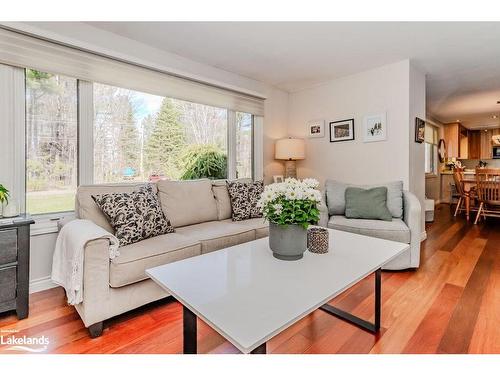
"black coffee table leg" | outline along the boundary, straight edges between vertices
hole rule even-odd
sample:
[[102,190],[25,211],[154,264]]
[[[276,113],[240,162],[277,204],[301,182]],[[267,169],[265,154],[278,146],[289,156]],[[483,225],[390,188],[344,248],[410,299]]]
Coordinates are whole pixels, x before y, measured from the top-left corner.
[[381,318],[380,320],[381,310],[381,269],[378,269],[375,273],[375,319],[374,323],[369,322],[344,311],[334,307],[328,304],[321,306],[320,309],[326,312],[339,318],[349,322],[363,329],[373,333],[378,333],[380,330]]
[[183,306],[183,354],[197,354],[197,319],[196,315],[192,312],[185,306]]
[[266,354],[266,343],[264,343],[262,344],[250,352],[250,354]]

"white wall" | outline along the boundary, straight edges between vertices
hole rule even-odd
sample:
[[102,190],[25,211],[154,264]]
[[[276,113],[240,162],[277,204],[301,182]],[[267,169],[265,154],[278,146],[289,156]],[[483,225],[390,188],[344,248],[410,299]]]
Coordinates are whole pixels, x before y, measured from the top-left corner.
[[265,103],[264,130],[264,138],[263,142],[264,152],[264,182],[269,183],[273,181],[273,175],[284,175],[284,165],[282,161],[276,160],[274,159],[275,143],[276,140],[287,136],[288,130],[288,106],[289,94],[279,90],[273,90],[269,96]]
[[[98,29],[86,24],[62,22],[56,23],[2,23],[12,28],[104,54],[201,81],[227,88],[265,97],[263,140],[264,155],[263,162],[264,177],[267,183],[272,180],[272,174],[283,174],[281,163],[274,162],[274,139],[286,137],[286,130],[288,111],[288,93],[261,82],[190,60],[180,56],[153,48],[124,37]],[[53,251],[57,233],[44,233],[43,228],[39,228],[35,225],[31,239],[30,286],[31,292],[45,289],[52,286],[50,278]],[[13,178],[13,162],[1,163],[0,176],[8,176],[9,180]],[[0,147],[0,155],[7,155],[5,160],[12,156],[10,149]],[[7,102],[0,103],[0,107],[11,105]],[[11,122],[2,121],[2,128]],[[10,141],[6,141],[5,145],[11,145]]]
[[[328,82],[313,88],[289,94],[289,135],[296,137],[305,137],[307,129],[306,125],[309,120],[326,119],[325,138],[306,139],[306,159],[297,163],[299,177],[316,177],[323,184],[326,178],[355,183],[376,183],[402,179],[407,190],[410,182],[408,145],[409,133],[408,119],[409,115],[409,61],[406,60],[347,77]],[[363,116],[386,112],[388,131],[386,141],[367,143],[363,143]],[[351,118],[355,119],[355,141],[329,143],[328,121],[342,120]]]
[[[409,164],[409,190],[415,194],[420,201],[422,207],[424,207],[425,193],[425,148],[424,143],[419,143],[415,142],[415,121],[416,117],[425,120],[426,112],[426,89],[425,74],[420,71],[410,64],[409,75]],[[422,231],[425,231],[425,216],[422,214]]]
[[50,288],[55,286],[50,279],[50,275],[52,267],[52,260],[57,234],[56,233],[31,234],[30,251],[30,293],[31,293]]

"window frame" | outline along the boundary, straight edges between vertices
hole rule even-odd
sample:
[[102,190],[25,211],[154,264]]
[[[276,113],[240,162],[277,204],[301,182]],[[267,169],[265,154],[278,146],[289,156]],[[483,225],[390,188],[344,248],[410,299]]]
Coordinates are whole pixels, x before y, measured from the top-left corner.
[[[432,128],[433,136],[432,135],[433,142],[427,142],[427,140],[424,140],[424,145],[430,145],[431,151],[430,158],[431,156],[431,163],[432,167],[430,172],[425,172],[425,177],[437,177],[439,169],[438,156],[438,149],[437,151],[438,144],[437,142],[439,129],[431,124],[426,123],[426,127]],[[425,155],[427,151],[424,148],[424,163],[425,161]],[[424,168],[425,169],[426,165]]]
[[[251,154],[250,152],[251,164],[250,168],[251,170],[251,179],[256,181],[255,154],[255,121],[258,116],[249,113],[251,116]],[[236,111],[232,111],[233,113],[232,117],[233,122],[228,124],[228,134],[230,126],[233,130],[233,138],[232,142],[234,146],[234,156],[233,160],[234,164],[232,174],[233,172],[231,179],[242,178],[237,176],[237,167],[236,169],[237,161],[236,159],[237,155],[236,148],[237,150],[237,140]],[[228,172],[229,170],[229,155],[228,157]],[[244,111],[239,113],[245,113]],[[228,141],[229,139],[229,133],[228,135]]]

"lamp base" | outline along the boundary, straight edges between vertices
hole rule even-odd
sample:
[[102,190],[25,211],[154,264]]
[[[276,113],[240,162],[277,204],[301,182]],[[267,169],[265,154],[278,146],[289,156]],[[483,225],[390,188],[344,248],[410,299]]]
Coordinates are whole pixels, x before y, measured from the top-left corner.
[[292,160],[287,160],[285,163],[285,178],[297,178],[296,161]]

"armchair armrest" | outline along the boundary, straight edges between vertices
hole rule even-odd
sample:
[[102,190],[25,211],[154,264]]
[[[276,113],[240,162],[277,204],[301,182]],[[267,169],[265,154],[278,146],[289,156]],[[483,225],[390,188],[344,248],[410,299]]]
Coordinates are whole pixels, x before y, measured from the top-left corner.
[[320,212],[320,218],[318,224],[318,226],[325,227],[327,227],[328,221],[329,219],[328,208],[326,204],[326,195],[324,191],[322,194],[322,201],[318,204],[318,208]]
[[421,234],[422,230],[421,226],[422,214],[422,210],[420,202],[414,194],[408,191],[403,191],[403,203],[404,209],[403,216],[403,220],[410,230],[411,263],[411,267],[418,267],[420,260],[420,252]]

